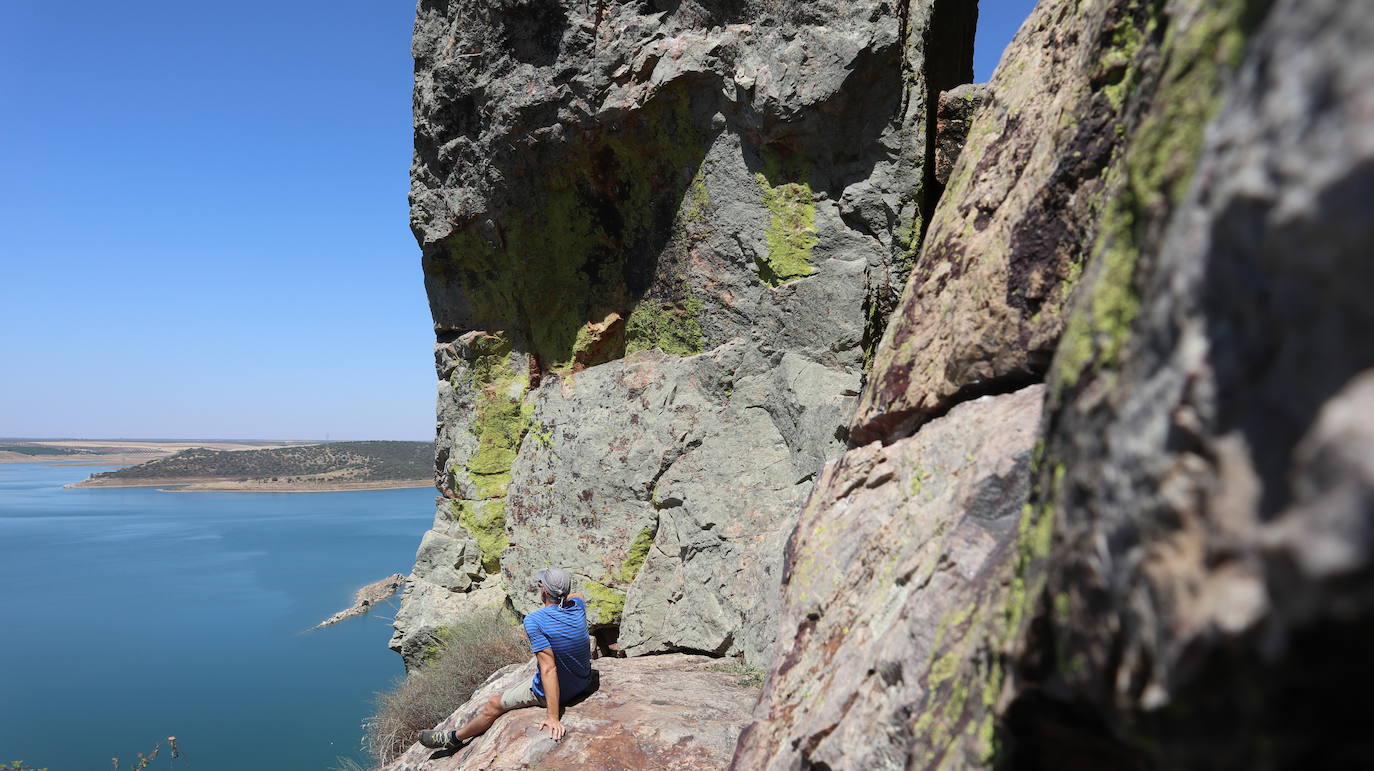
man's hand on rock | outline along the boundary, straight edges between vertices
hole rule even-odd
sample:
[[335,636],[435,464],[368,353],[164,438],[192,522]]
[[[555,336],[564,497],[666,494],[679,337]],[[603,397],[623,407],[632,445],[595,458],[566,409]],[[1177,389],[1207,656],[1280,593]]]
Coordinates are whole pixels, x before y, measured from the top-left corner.
[[557,742],[564,736],[566,729],[558,718],[547,718],[541,722],[539,729],[542,731],[546,726],[549,730],[551,739]]

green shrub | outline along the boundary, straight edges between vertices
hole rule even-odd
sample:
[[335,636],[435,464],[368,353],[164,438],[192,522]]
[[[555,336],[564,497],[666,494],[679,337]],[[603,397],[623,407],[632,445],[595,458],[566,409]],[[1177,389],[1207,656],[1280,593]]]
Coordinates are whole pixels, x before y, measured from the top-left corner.
[[732,659],[728,661],[712,665],[706,668],[710,671],[727,673],[744,676],[736,683],[740,686],[754,688],[760,688],[766,678],[766,672],[759,668],[748,665],[739,659]]
[[364,722],[364,747],[377,765],[384,765],[397,757],[414,743],[418,731],[434,727],[469,699],[474,691],[495,671],[507,665],[526,662],[532,658],[526,636],[514,616],[504,609],[494,608],[469,613],[456,624],[441,631],[437,643],[425,657],[425,663],[398,681],[391,690],[377,694],[374,715]]

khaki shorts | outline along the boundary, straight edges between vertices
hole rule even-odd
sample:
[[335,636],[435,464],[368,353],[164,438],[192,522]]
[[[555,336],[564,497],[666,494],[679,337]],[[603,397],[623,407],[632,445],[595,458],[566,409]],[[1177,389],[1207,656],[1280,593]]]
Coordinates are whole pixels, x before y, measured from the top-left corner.
[[501,706],[505,711],[537,706],[547,706],[546,700],[533,692],[531,683],[527,681],[512,687],[503,693],[501,697]]

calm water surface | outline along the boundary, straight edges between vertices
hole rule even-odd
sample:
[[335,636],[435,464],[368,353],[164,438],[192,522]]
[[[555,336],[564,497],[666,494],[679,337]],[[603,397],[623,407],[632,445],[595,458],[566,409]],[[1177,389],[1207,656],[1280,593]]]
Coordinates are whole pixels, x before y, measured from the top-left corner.
[[265,493],[171,493],[148,489],[62,489],[62,485],[107,468],[0,463],[0,763],[21,759],[53,771],[100,771],[119,755],[124,769],[162,737],[177,735],[185,755],[173,766],[162,755],[151,768],[193,771],[304,771],[333,768],[339,757],[358,757],[359,724],[369,711],[371,697],[401,673],[400,658],[386,649],[392,607],[314,633],[302,631],[350,603],[354,588],[394,572],[408,572],[418,540],[432,518],[433,489],[297,494]]

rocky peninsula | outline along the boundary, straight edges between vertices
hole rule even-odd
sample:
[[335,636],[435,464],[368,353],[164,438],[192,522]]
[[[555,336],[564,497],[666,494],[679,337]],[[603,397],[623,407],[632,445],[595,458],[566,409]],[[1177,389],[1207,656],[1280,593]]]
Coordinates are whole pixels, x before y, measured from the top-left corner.
[[378,603],[389,598],[403,586],[406,577],[398,573],[363,586],[355,592],[353,605],[332,615],[311,629],[318,629],[339,623],[349,618],[364,614]]

